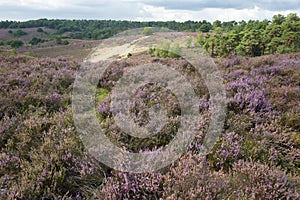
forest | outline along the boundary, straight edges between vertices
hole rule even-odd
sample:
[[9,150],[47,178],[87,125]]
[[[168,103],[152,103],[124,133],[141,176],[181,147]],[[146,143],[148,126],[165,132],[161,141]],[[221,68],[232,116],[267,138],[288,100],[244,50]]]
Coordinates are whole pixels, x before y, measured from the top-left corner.
[[286,17],[280,14],[273,16],[271,23],[267,20],[261,21],[257,21],[251,20],[246,23],[239,23],[238,25],[234,25],[235,22],[224,27],[220,21],[215,21],[213,24],[213,33],[199,34],[197,39],[200,45],[201,45],[209,52],[211,56],[226,57],[233,53],[244,56],[256,56],[267,55],[277,53],[283,53],[296,52],[300,50],[300,18],[295,14],[290,14]]
[[208,32],[212,27],[211,23],[205,20],[197,22],[195,21],[188,21],[180,23],[175,21],[163,22],[154,22],[156,21],[148,22],[126,21],[104,20],[62,20],[41,19],[37,20],[32,20],[24,22],[8,21],[0,21],[0,29],[18,29],[25,28],[46,27],[51,29],[55,29],[57,34],[69,33],[69,38],[80,39],[102,39],[110,37],[116,34],[129,29],[148,27],[164,27],[176,31],[189,31],[194,32],[199,30],[204,32]]

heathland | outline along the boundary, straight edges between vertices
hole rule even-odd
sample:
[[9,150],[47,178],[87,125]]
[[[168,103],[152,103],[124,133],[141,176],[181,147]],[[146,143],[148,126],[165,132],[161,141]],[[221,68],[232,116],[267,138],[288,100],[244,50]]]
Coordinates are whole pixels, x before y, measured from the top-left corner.
[[[103,20],[50,20],[44,19],[22,22],[0,21],[0,199],[255,199],[299,199],[300,180],[300,19],[295,13],[287,16],[277,15],[270,21],[266,20],[262,21],[221,22],[217,20],[212,23],[206,21],[196,22],[138,22]],[[152,173],[134,173],[122,172],[109,167],[89,154],[81,140],[73,120],[72,95],[76,74],[84,62],[111,61],[96,86],[95,107],[95,115],[101,127],[106,130],[105,135],[116,145],[132,152],[143,152],[156,150],[168,144],[174,138],[180,125],[178,118],[181,114],[177,97],[171,91],[156,83],[145,85],[137,89],[131,98],[130,110],[135,122],[140,126],[145,126],[150,121],[149,108],[154,104],[160,103],[166,111],[168,119],[164,127],[155,135],[150,138],[136,138],[127,134],[116,124],[111,107],[112,90],[120,78],[129,70],[143,64],[161,64],[179,72],[189,80],[194,80],[195,68],[180,55],[187,49],[200,48],[212,59],[222,73],[227,99],[227,110],[222,135],[217,140],[211,152],[205,156],[200,156],[199,151],[209,125],[210,113],[210,95],[207,87],[201,77],[193,81],[192,85],[198,98],[199,118],[195,139],[189,146],[187,152],[169,166]],[[153,45],[150,38],[165,38]],[[129,29],[136,29],[135,33],[118,34]]]

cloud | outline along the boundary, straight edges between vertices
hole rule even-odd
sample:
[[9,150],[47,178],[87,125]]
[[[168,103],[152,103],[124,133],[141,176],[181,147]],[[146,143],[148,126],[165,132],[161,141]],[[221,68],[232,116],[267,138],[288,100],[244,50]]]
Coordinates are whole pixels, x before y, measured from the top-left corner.
[[237,0],[188,0],[184,1],[168,0],[143,0],[139,1],[133,0],[126,0],[129,2],[142,2],[148,5],[159,7],[163,7],[167,9],[186,10],[200,10],[210,8],[219,8],[230,9],[228,8],[237,9],[253,9],[256,7],[258,7],[266,10],[277,11],[291,10],[300,9],[300,5],[299,0],[284,0],[286,1],[278,0],[243,0],[245,1]]
[[[205,8],[201,10],[197,11],[196,10],[190,11],[185,10],[167,9],[163,7],[145,6],[144,9],[150,16],[146,17],[138,18],[138,20],[145,21],[153,20],[162,21],[167,21],[176,19],[176,21],[184,21],[191,20],[198,21],[207,20],[211,22],[216,20],[225,21],[239,21],[243,20],[247,21],[251,19],[253,20],[257,20],[272,19],[273,16],[279,13],[285,15],[285,16],[294,11],[288,10],[279,12],[277,11],[265,10],[258,7],[255,7],[251,9],[237,9],[229,8],[225,9],[221,8]],[[299,17],[300,10],[297,11]]]
[[69,0],[65,1],[59,0],[44,0],[43,2],[35,0],[21,0],[14,2],[15,1],[0,2],[0,20],[26,20],[31,19],[44,18],[85,19],[113,19],[128,20],[132,20],[136,17],[146,15],[143,11],[143,5],[138,3],[134,3],[110,1],[94,1],[90,0],[86,1],[81,1],[77,0],[73,1]]
[[0,0],[0,20],[25,20],[42,18],[75,19],[112,19],[121,20],[160,21],[167,21],[171,20],[182,21],[192,20],[196,21],[203,20],[213,21],[217,19],[223,21],[234,20],[238,21],[242,20],[257,19],[271,19],[273,15],[280,13],[285,15],[292,12],[300,13],[300,5],[297,0],[287,0],[283,2],[279,0],[254,0],[250,1],[226,0],[188,0],[184,1],[168,0],[80,0],[17,0],[13,1],[9,0]]

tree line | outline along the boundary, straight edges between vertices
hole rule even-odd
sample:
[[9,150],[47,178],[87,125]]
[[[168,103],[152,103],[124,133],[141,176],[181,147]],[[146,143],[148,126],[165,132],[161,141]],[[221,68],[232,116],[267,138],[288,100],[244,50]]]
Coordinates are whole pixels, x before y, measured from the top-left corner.
[[169,29],[181,32],[186,31],[194,32],[200,30],[204,32],[211,30],[212,24],[206,20],[200,21],[194,21],[178,22],[174,21],[162,22],[157,22],[153,21],[147,22],[127,21],[107,20],[71,20],[49,19],[41,19],[37,20],[32,20],[23,22],[13,21],[0,21],[0,28],[10,29],[23,28],[31,28],[44,27],[56,30],[56,34],[68,33],[70,38],[77,39],[102,39],[110,37],[123,31],[136,28],[151,27],[165,27]]
[[[257,20],[250,20],[247,22],[243,20],[238,22],[234,21],[223,22],[216,20],[212,23],[205,20],[201,21],[190,21],[182,22],[170,21],[166,22],[156,21],[145,22],[129,21],[105,20],[74,20],[46,19],[32,20],[23,22],[13,21],[0,21],[0,28],[11,29],[34,28],[39,28],[43,27],[57,30],[48,36],[52,38],[57,38],[63,35],[64,38],[79,39],[106,39],[123,31],[131,29],[147,27],[162,27],[181,32],[187,31],[192,32],[199,32],[197,39],[197,44],[203,46],[212,57],[225,57],[234,54],[248,56],[257,56],[278,53],[282,53],[295,52],[300,50],[300,19],[296,14],[292,13],[286,16],[280,14],[273,16],[272,21],[266,20],[261,21]],[[12,34],[20,35],[22,30],[18,30],[14,32],[10,30]],[[144,29],[145,34],[152,34],[150,29]],[[34,44],[41,41],[33,40]]]
[[233,21],[231,22],[227,22],[227,27],[219,21],[215,21],[211,31],[207,33],[204,33],[200,31],[197,37],[197,43],[203,47],[211,56],[218,57],[226,57],[232,54],[235,54],[245,56],[258,56],[279,53],[287,53],[300,51],[300,18],[295,14],[290,14],[286,16],[279,14],[272,17],[272,21],[265,20],[261,21],[255,20],[251,20],[247,22],[243,22],[237,23]]

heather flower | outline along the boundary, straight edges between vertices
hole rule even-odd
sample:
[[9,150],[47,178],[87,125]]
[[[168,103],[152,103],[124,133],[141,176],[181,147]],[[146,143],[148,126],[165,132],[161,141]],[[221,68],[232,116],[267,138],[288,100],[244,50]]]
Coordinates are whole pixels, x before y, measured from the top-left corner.
[[233,173],[236,182],[234,183],[239,189],[234,191],[234,196],[237,197],[241,197],[241,196],[253,199],[261,198],[266,199],[296,199],[300,197],[299,193],[293,183],[289,181],[287,175],[282,171],[274,167],[272,168],[265,165],[259,163],[255,163],[245,162],[241,160],[233,165]]
[[217,169],[221,169],[228,170],[230,169],[232,164],[243,157],[243,151],[241,148],[241,144],[243,140],[243,138],[234,132],[230,132],[223,134],[219,144],[217,144],[215,148],[216,148],[215,152],[211,155],[213,162],[213,166]]
[[20,163],[20,161],[19,157],[15,156],[12,156],[5,153],[1,153],[0,156],[0,173],[3,175],[4,174],[8,171],[13,169],[15,170],[19,168],[20,166],[19,161]]
[[209,107],[209,100],[208,102],[207,98],[203,97],[202,99],[201,97],[198,104],[199,108],[200,111],[204,111],[208,109]]
[[232,67],[236,65],[240,64],[240,58],[236,56],[232,56],[231,58],[226,60],[225,63],[225,67],[226,67],[229,68],[227,67]]
[[109,116],[110,114],[111,116],[110,106],[110,102],[109,98],[108,98],[104,100],[99,102],[98,105],[98,113],[101,117],[105,118]]
[[[225,75],[227,95],[229,104],[223,133],[211,153],[205,157],[200,157],[198,154],[209,127],[210,111],[209,93],[206,86],[193,66],[183,59],[152,59],[146,55],[134,56],[129,59],[112,62],[96,86],[111,89],[129,67],[152,62],[160,63],[178,71],[189,80],[199,98],[198,104],[199,114],[195,140],[191,143],[189,151],[169,166],[156,173],[140,174],[118,172],[105,166],[99,161],[90,156],[79,139],[73,121],[70,99],[74,77],[78,64],[67,58],[45,58],[35,59],[24,56],[0,56],[0,199],[178,199],[299,199],[299,140],[299,103],[300,81],[299,53],[254,58],[234,57],[222,63]],[[110,96],[95,103],[96,109],[101,117],[100,126],[106,130],[106,136],[118,146],[132,152],[145,152],[159,149],[171,142],[178,130],[181,112],[180,106],[174,94],[162,85],[153,83],[136,89],[130,99],[129,110],[134,122],[142,126],[148,124],[157,114],[153,109],[164,110],[167,117],[166,122],[153,137],[144,139],[130,136],[115,123],[110,108]],[[116,105],[116,111],[122,111],[123,105]],[[90,76],[93,80],[99,76],[96,72]],[[125,94],[117,94],[122,99]]]
[[136,174],[116,172],[112,177],[110,177],[100,191],[95,194],[98,198],[105,199],[158,199],[161,195],[161,184],[162,178],[161,174],[157,173],[149,174]]
[[266,93],[262,87],[263,87],[264,83],[267,79],[267,77],[266,76],[258,75],[252,75],[256,73],[254,72],[249,75],[244,75],[236,79],[232,82],[230,82],[227,88],[227,89],[232,95],[229,100],[230,104],[234,106],[237,106],[240,110],[253,111],[257,112],[262,111],[269,111],[271,110],[271,106],[265,94]]
[[245,73],[245,71],[241,69],[236,69],[238,70],[234,70],[228,74],[226,74],[223,76],[227,79],[236,79],[241,76]]

